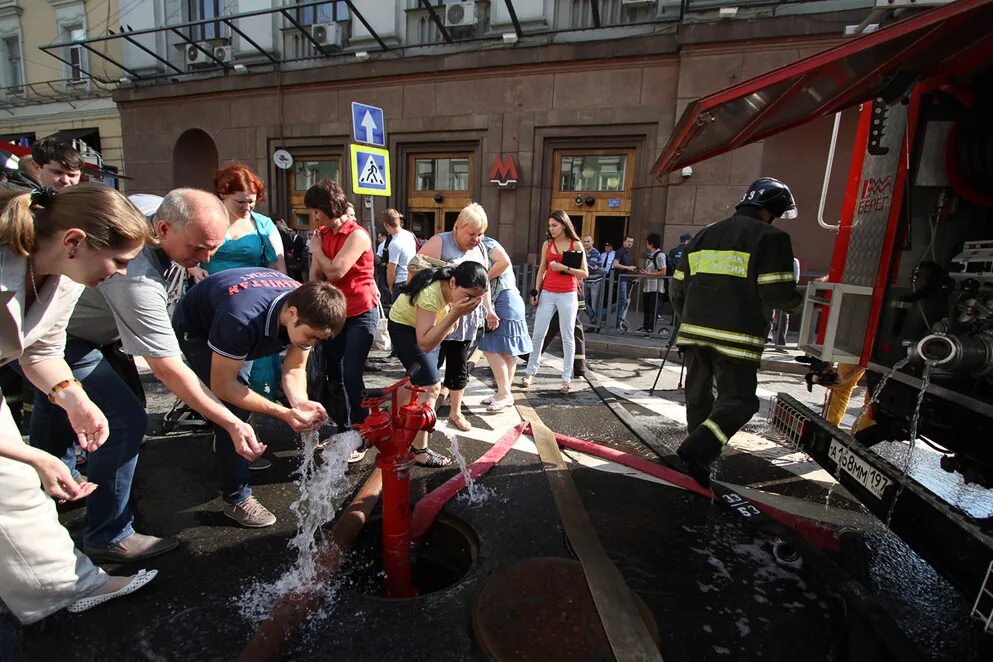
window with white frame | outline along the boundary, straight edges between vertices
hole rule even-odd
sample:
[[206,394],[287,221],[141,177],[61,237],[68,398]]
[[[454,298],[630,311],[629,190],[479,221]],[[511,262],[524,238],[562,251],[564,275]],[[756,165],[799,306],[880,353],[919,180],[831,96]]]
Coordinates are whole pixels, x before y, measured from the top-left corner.
[[[221,17],[224,13],[224,0],[187,0],[188,6],[188,16],[190,21],[208,20]],[[218,20],[191,27],[191,38],[196,41],[203,41],[224,38],[228,37],[225,25]]]
[[2,40],[3,57],[2,68],[2,86],[7,94],[21,94],[23,90],[23,77],[21,43],[19,35],[5,36]]
[[[89,75],[88,59],[86,49],[80,45],[69,45],[66,50],[67,81],[72,84],[79,84],[87,82]],[[65,42],[75,42],[86,39],[86,31],[82,26],[64,28]]]

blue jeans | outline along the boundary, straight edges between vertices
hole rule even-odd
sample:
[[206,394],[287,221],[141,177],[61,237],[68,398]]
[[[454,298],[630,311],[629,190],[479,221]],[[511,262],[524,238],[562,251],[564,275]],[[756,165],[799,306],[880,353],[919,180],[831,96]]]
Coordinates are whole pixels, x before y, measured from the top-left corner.
[[[249,462],[235,451],[233,441],[226,429],[212,422],[215,445],[215,461],[221,484],[222,498],[226,503],[236,505],[242,503],[252,496]],[[180,346],[191,368],[206,385],[210,386],[210,371],[213,354],[205,339],[187,338],[184,333],[177,329]],[[249,385],[252,362],[248,361],[243,364],[238,374],[238,380],[246,386]],[[250,416],[249,412],[225,402],[225,406],[240,420],[247,421]]]
[[616,326],[619,327],[621,322],[625,317],[627,311],[629,294],[629,279],[621,278],[618,285],[618,289]]
[[323,350],[331,400],[328,407],[329,414],[337,424],[339,433],[351,429],[352,424],[363,423],[369,412],[361,404],[365,388],[363,379],[366,361],[373,342],[379,316],[378,310],[374,308],[367,312],[347,318],[344,328],[336,337],[323,341]]
[[600,294],[604,278],[602,277],[594,280],[587,279],[584,283],[584,297],[586,305],[586,313],[588,318],[595,327],[600,325],[599,311],[600,299]]
[[[109,423],[109,437],[103,445],[88,456],[87,479],[99,486],[87,499],[84,545],[105,547],[117,544],[133,534],[133,515],[128,505],[139,449],[147,428],[147,415],[142,404],[96,346],[70,335],[66,344],[65,359],[91,399],[105,415]],[[77,438],[63,409],[49,402],[46,395],[37,391],[29,432],[31,445],[61,458],[75,477],[80,474],[75,468],[75,442]]]

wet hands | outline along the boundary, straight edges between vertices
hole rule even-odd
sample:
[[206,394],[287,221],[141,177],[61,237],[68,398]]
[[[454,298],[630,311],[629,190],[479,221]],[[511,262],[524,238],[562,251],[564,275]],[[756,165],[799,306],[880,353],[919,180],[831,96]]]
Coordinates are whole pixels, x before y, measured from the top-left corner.
[[77,483],[62,460],[45,452],[39,452],[36,458],[32,460],[31,464],[39,476],[44,491],[60,503],[64,503],[84,498],[90,494],[97,488],[96,484],[88,482]]
[[295,432],[306,432],[320,428],[328,418],[326,411],[320,403],[308,400],[301,403],[293,408],[288,410],[284,419],[291,427]]
[[461,300],[452,303],[452,310],[460,317],[464,316],[474,311],[480,304],[482,300],[482,297],[473,297],[467,296]]
[[67,403],[65,407],[72,429],[76,432],[79,445],[87,452],[95,451],[105,442],[109,435],[109,424],[103,413],[88,397],[82,396],[82,398],[74,398]]
[[267,445],[260,443],[257,438],[254,429],[246,422],[236,419],[226,430],[232,439],[236,452],[241,456],[251,462],[255,460],[263,454],[267,448]]

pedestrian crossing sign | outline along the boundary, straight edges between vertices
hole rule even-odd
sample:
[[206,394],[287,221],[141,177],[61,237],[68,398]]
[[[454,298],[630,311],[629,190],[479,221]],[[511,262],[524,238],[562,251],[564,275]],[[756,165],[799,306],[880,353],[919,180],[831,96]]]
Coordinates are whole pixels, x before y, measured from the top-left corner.
[[353,193],[365,195],[391,196],[391,184],[389,158],[388,150],[356,144],[350,145],[352,182]]

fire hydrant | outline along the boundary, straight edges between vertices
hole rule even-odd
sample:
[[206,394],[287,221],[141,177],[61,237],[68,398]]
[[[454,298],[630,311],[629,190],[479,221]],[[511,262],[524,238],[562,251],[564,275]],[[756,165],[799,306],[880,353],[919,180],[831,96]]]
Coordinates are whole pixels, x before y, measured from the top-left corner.
[[[362,436],[366,448],[374,446],[379,450],[376,463],[382,472],[382,541],[386,596],[393,598],[415,597],[418,593],[412,581],[411,545],[410,468],[414,462],[410,447],[417,433],[423,430],[432,432],[437,419],[434,410],[427,404],[417,405],[417,397],[425,388],[410,385],[410,376],[405,377],[386,389],[367,391],[361,406],[371,409],[364,423],[353,426]],[[403,386],[411,393],[409,401],[404,406],[397,406]],[[388,396],[391,400],[390,412],[380,408]]]

